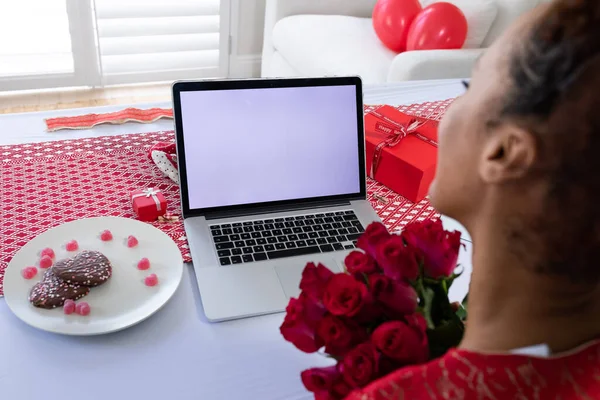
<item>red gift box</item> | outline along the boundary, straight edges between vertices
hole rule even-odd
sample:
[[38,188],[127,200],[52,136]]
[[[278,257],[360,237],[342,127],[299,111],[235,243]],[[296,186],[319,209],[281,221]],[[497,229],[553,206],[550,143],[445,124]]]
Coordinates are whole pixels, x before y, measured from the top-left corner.
[[437,121],[407,115],[390,106],[384,106],[366,115],[365,120],[366,146],[367,174],[372,178],[413,202],[419,202],[426,196],[435,173],[437,158]]
[[166,199],[160,190],[149,188],[151,189],[138,190],[131,193],[132,204],[134,212],[138,215],[138,220],[149,222],[156,221],[159,216],[163,216],[166,212],[167,208],[167,204]]

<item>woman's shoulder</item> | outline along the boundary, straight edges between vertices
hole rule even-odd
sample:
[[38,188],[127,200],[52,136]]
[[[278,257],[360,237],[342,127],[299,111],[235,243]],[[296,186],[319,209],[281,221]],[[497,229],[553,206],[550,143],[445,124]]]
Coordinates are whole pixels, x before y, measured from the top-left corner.
[[550,357],[539,357],[516,354],[486,354],[460,350],[451,350],[444,356],[423,365],[405,368],[386,376],[365,389],[350,396],[350,400],[417,399],[435,399],[524,398],[558,398],[569,399],[600,398],[600,340],[596,340],[571,351]]

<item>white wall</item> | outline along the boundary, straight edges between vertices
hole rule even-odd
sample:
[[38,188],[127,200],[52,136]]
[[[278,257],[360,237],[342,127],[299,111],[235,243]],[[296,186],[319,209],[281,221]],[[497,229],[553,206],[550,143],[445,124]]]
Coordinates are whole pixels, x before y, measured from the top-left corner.
[[230,77],[260,77],[260,68],[263,37],[265,6],[265,0],[231,0],[231,23],[232,45],[230,63]]

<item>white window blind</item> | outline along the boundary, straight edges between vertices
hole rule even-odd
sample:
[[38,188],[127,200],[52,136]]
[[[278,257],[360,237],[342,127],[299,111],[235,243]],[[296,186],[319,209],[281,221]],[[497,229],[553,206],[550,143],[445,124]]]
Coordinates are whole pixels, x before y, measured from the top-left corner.
[[221,50],[221,0],[95,0],[100,61],[104,83],[109,84],[225,76],[225,71],[222,67],[222,56],[226,56]]
[[229,0],[22,0],[16,1],[0,0],[0,91],[68,86],[91,86],[223,77],[227,76],[229,56]]

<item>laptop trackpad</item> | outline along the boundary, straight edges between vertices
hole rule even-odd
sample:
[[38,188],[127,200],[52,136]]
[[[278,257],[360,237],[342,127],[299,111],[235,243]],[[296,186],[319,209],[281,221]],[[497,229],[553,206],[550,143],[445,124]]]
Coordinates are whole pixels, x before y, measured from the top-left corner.
[[243,265],[215,268],[200,268],[196,270],[204,310],[208,320],[215,321],[245,316],[257,315],[281,311],[287,306],[287,301],[272,267],[265,265]]
[[297,298],[300,294],[299,284],[301,280],[302,274],[307,262],[314,262],[315,264],[319,262],[326,266],[335,273],[342,272],[341,268],[333,258],[327,257],[312,256],[309,261],[296,261],[292,259],[287,260],[285,264],[275,267],[278,276],[285,294],[288,298],[295,297]]

